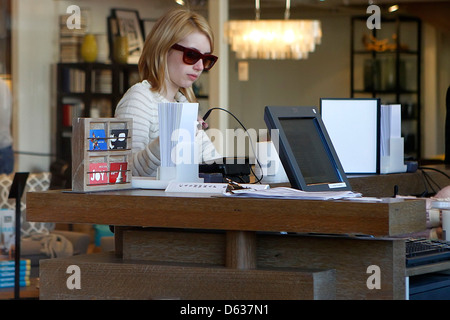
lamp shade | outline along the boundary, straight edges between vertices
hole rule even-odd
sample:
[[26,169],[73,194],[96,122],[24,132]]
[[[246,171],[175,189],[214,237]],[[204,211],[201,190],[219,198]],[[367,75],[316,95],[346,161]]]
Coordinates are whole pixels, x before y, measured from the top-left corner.
[[316,20],[232,20],[225,23],[225,36],[231,46],[231,49],[236,52],[237,59],[306,59],[309,53],[314,51],[316,46],[321,43],[322,34],[320,21]]

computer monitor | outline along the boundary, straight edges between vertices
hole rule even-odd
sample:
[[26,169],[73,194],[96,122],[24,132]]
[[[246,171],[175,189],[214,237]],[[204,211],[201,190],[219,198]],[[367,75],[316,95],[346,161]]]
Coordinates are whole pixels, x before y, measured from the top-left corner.
[[276,148],[291,185],[294,188],[306,191],[314,191],[351,190],[350,184],[335,151],[318,111],[313,107],[295,107],[265,106],[264,119],[269,130],[272,141]]
[[380,121],[381,107],[379,98],[320,98],[320,107],[321,117],[338,156],[346,174],[380,174]]

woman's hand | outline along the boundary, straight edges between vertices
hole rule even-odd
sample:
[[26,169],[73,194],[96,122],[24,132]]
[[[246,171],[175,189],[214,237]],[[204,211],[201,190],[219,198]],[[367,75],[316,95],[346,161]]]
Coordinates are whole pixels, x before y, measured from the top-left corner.
[[204,130],[208,128],[208,124],[201,118],[203,117],[198,116],[198,122],[200,126],[201,124],[201,128]]

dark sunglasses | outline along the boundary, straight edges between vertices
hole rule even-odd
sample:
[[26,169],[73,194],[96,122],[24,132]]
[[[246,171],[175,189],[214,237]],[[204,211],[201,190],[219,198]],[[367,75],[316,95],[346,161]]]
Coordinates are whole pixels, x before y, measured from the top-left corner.
[[211,69],[215,63],[217,61],[218,57],[210,54],[203,54],[197,50],[189,48],[184,47],[178,44],[174,44],[171,48],[175,50],[182,51],[183,53],[183,62],[189,65],[193,65],[199,61],[201,59],[202,59],[205,72]]

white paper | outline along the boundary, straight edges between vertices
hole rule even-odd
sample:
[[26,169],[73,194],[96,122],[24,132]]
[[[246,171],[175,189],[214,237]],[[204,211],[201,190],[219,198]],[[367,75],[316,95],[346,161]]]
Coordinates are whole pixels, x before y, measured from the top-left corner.
[[226,193],[230,196],[246,197],[267,198],[290,199],[318,200],[333,200],[351,198],[356,197],[360,197],[362,194],[349,191],[330,191],[318,192],[304,191],[286,187],[276,187],[278,188],[273,188],[261,190],[251,191],[246,192],[242,191],[236,194],[232,194]]
[[160,148],[161,166],[166,167],[172,167],[179,163],[194,164],[197,157],[194,149],[195,145],[195,134],[198,111],[198,103],[158,103],[160,139]]
[[378,130],[379,130],[377,121],[378,117],[378,105],[376,99],[321,99],[321,117],[345,172],[346,173],[376,173],[377,169],[377,156],[378,152],[377,148]]
[[[198,157],[198,151],[195,143],[195,139],[198,111],[198,103],[160,103],[158,106],[160,129],[160,158],[161,162],[159,180],[173,180],[187,182],[197,182],[202,180],[199,178],[198,169],[199,160]],[[170,173],[169,177],[164,173]]]
[[132,181],[132,186],[133,188],[144,189],[150,189],[163,190],[168,186],[169,182],[168,180],[161,180],[157,179],[154,177],[145,177],[133,176]]
[[381,115],[380,150],[380,156],[390,156],[390,143],[391,139],[396,138],[401,138],[401,107],[400,103],[395,105],[381,105]]
[[198,114],[198,103],[182,103],[181,117],[179,127],[179,131],[177,137],[176,149],[171,151],[172,153],[176,152],[176,154],[172,154],[176,160],[176,164],[198,164],[198,153],[196,149],[195,141],[195,137]]
[[160,159],[162,167],[171,167],[175,166],[175,162],[172,158],[172,150],[175,148],[178,141],[173,135],[176,130],[180,128],[182,104],[172,103],[159,103],[158,106],[159,128],[160,134],[159,133],[160,141]]
[[[171,181],[168,185],[165,191],[168,192],[206,193],[219,194],[223,194],[227,191],[228,183],[205,183],[185,182],[181,182]],[[250,192],[260,190],[268,189],[270,185],[258,184],[241,184],[239,185],[245,189],[234,190],[233,192],[238,193],[243,192]]]
[[224,183],[200,183],[178,182],[170,182],[164,192],[175,192],[198,193],[221,194],[226,192],[228,184]]

